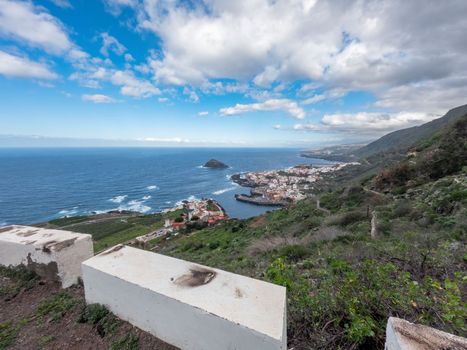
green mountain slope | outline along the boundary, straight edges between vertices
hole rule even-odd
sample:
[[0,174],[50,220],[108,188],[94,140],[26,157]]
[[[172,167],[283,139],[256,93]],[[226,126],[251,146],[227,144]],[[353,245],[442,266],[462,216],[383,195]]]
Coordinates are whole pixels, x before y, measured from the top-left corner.
[[430,137],[444,127],[454,122],[463,116],[467,114],[467,104],[459,107],[452,109],[442,117],[429,122],[422,125],[396,131],[392,132],[369,144],[353,152],[354,155],[360,158],[368,157],[383,152],[404,152],[411,146],[418,141]]

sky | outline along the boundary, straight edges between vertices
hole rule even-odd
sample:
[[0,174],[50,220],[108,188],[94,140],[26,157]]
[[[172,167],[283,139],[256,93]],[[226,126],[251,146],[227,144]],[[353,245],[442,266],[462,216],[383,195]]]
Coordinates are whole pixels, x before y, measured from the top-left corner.
[[37,144],[58,145],[67,140],[79,140],[80,144],[136,145],[141,146],[310,147],[371,141],[391,131],[420,124],[441,116],[451,108],[467,103],[467,1],[400,0],[102,0],[0,0],[0,140],[24,140],[33,137]]

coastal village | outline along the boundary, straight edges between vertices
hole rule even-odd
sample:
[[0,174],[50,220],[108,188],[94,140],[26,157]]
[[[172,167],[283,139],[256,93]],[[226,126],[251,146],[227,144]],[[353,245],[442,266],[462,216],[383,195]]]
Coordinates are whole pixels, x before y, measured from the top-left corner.
[[143,244],[160,237],[170,234],[177,235],[181,230],[191,226],[197,225],[199,227],[212,226],[229,218],[228,217],[221,205],[216,201],[212,199],[194,199],[190,200],[185,200],[175,207],[165,210],[164,213],[171,213],[181,211],[181,214],[173,219],[166,218],[163,227],[149,233],[136,238],[136,242]]
[[261,205],[282,206],[305,199],[310,194],[313,189],[313,184],[319,180],[326,174],[330,174],[350,165],[357,165],[360,163],[354,162],[318,166],[314,166],[307,164],[298,165],[287,169],[245,173],[233,175],[231,180],[242,186],[251,187],[250,195],[242,194],[238,194],[234,197],[240,201]]

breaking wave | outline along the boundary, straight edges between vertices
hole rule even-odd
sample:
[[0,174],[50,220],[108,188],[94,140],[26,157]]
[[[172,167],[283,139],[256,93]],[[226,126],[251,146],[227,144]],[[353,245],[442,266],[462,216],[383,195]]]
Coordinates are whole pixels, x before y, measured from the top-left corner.
[[156,185],[152,185],[145,187],[149,190],[157,190],[160,188]]
[[73,216],[77,214],[78,212],[78,207],[75,207],[71,209],[64,209],[59,211],[58,214],[59,215],[62,217],[67,216]]
[[111,202],[116,203],[118,204],[123,202],[128,196],[126,195],[119,195],[121,196],[116,196],[108,200]]

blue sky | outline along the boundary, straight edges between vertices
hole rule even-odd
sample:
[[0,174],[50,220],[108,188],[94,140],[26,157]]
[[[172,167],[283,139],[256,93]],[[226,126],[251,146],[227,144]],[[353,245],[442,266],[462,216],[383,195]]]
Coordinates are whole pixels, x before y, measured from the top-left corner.
[[423,123],[443,114],[450,108],[466,103],[467,89],[466,55],[467,3],[461,0],[442,4],[433,1],[387,1],[255,0],[243,1],[211,0],[188,1],[150,0],[50,0],[34,1],[0,0],[0,135],[117,140],[143,145],[204,146],[282,146],[303,147],[369,141],[393,130]]

